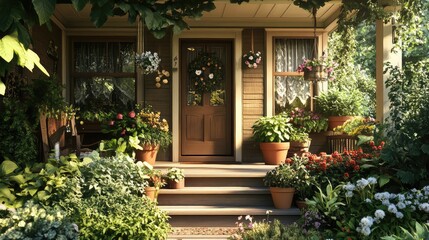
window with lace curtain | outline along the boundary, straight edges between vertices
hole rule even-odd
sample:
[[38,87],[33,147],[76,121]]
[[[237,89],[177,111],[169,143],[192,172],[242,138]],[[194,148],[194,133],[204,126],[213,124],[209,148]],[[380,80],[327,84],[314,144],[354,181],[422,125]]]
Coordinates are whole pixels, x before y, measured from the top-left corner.
[[128,109],[134,106],[136,98],[136,72],[133,58],[136,46],[134,39],[85,39],[79,38],[72,41],[72,62],[71,77],[72,75],[71,96],[75,105],[83,111],[93,111],[102,110],[107,111]]
[[307,58],[311,58],[314,48],[314,39],[282,38],[274,38],[274,70],[273,75],[275,83],[275,114],[279,113],[288,108],[293,107],[308,107],[310,103],[311,91],[309,81],[304,81],[302,74],[299,74],[296,70],[299,64],[302,63],[304,57]]

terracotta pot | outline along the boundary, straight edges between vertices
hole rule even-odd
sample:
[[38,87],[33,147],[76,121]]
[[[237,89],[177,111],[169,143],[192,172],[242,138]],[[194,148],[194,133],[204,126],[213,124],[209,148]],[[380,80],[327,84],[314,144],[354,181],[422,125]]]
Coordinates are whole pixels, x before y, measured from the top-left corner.
[[328,119],[328,130],[330,130],[332,131],[335,127],[343,125],[346,121],[351,119],[354,117],[352,116],[329,116]]
[[308,206],[305,200],[296,200],[295,203],[299,209],[306,209]]
[[157,189],[154,187],[145,187],[145,194],[150,200],[155,201],[157,197]]
[[285,160],[287,156],[288,150],[290,147],[290,143],[288,142],[274,143],[264,143],[260,142],[260,148],[262,152],[264,161],[265,161],[265,164],[270,165],[278,165],[285,161]]
[[178,181],[180,182],[177,182],[173,180],[168,180],[168,187],[171,189],[180,189],[185,187],[185,179],[181,179],[181,180]]
[[139,161],[143,161],[148,163],[153,166],[155,165],[156,157],[159,149],[159,145],[144,145],[143,148],[143,150],[136,150],[136,159]]
[[311,140],[309,140],[305,142],[299,142],[291,141],[290,144],[290,148],[288,151],[287,157],[293,157],[295,153],[298,156],[303,156],[301,155],[309,151],[310,143],[311,145]]
[[291,207],[295,191],[295,188],[286,188],[270,187],[270,190],[271,194],[274,204],[275,207],[279,209],[287,209]]

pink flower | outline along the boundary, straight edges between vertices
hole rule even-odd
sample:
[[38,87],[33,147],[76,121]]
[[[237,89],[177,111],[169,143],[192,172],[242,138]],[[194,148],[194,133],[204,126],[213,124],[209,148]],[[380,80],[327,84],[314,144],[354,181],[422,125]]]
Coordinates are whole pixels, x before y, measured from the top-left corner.
[[120,113],[118,113],[116,117],[118,120],[122,120],[123,119],[123,115]]
[[261,62],[261,58],[257,58],[256,61],[257,65],[258,64]]
[[116,123],[115,122],[114,120],[110,120],[109,123],[110,126],[112,126]]
[[136,115],[137,114],[133,111],[130,111],[128,114],[128,115],[130,118],[134,118]]

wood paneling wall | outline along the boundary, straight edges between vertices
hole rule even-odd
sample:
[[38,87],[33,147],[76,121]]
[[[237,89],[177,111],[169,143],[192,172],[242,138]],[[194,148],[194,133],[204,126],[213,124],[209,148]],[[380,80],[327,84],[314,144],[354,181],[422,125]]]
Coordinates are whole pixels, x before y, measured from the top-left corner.
[[242,34],[243,44],[242,42],[243,50],[243,54],[253,49],[252,48],[252,30],[253,32],[253,48],[254,52],[261,51],[262,55],[262,63],[255,69],[250,69],[243,65],[242,64],[243,77],[242,82],[243,80],[243,162],[262,162],[262,156],[259,149],[259,144],[252,140],[252,131],[251,127],[257,119],[264,115],[264,91],[265,81],[264,77],[265,55],[265,33],[264,29],[244,29]]
[[[172,129],[172,90],[171,86],[172,76],[171,78],[172,70],[172,36],[169,32],[163,39],[155,39],[152,34],[145,28],[144,39],[144,47],[145,51],[157,52],[161,59],[160,67],[170,72],[169,83],[165,84],[161,83],[161,87],[157,88],[155,85],[156,81],[155,80],[157,74],[144,75],[143,78],[144,83],[143,98],[146,104],[148,104],[152,106],[154,110],[161,112],[161,117],[166,119]],[[162,150],[158,152],[157,160],[172,160],[171,146],[164,151]]]

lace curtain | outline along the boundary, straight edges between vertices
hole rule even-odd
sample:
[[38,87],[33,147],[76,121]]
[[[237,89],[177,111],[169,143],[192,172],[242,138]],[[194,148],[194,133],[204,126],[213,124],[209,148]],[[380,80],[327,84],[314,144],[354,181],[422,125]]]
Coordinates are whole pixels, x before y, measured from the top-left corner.
[[[299,64],[301,64],[303,57],[310,58],[313,51],[314,41],[313,39],[275,39],[275,72],[295,72]],[[275,76],[275,92],[276,104],[283,108],[288,104],[292,104],[297,98],[304,106],[310,96],[310,85],[308,81],[303,81],[302,77],[290,76]]]
[[133,54],[135,46],[134,43],[128,42],[74,42],[74,87],[73,92],[75,104],[81,108],[95,110],[114,106],[120,109],[126,109],[128,105],[133,105],[135,101],[135,70],[133,58]]

